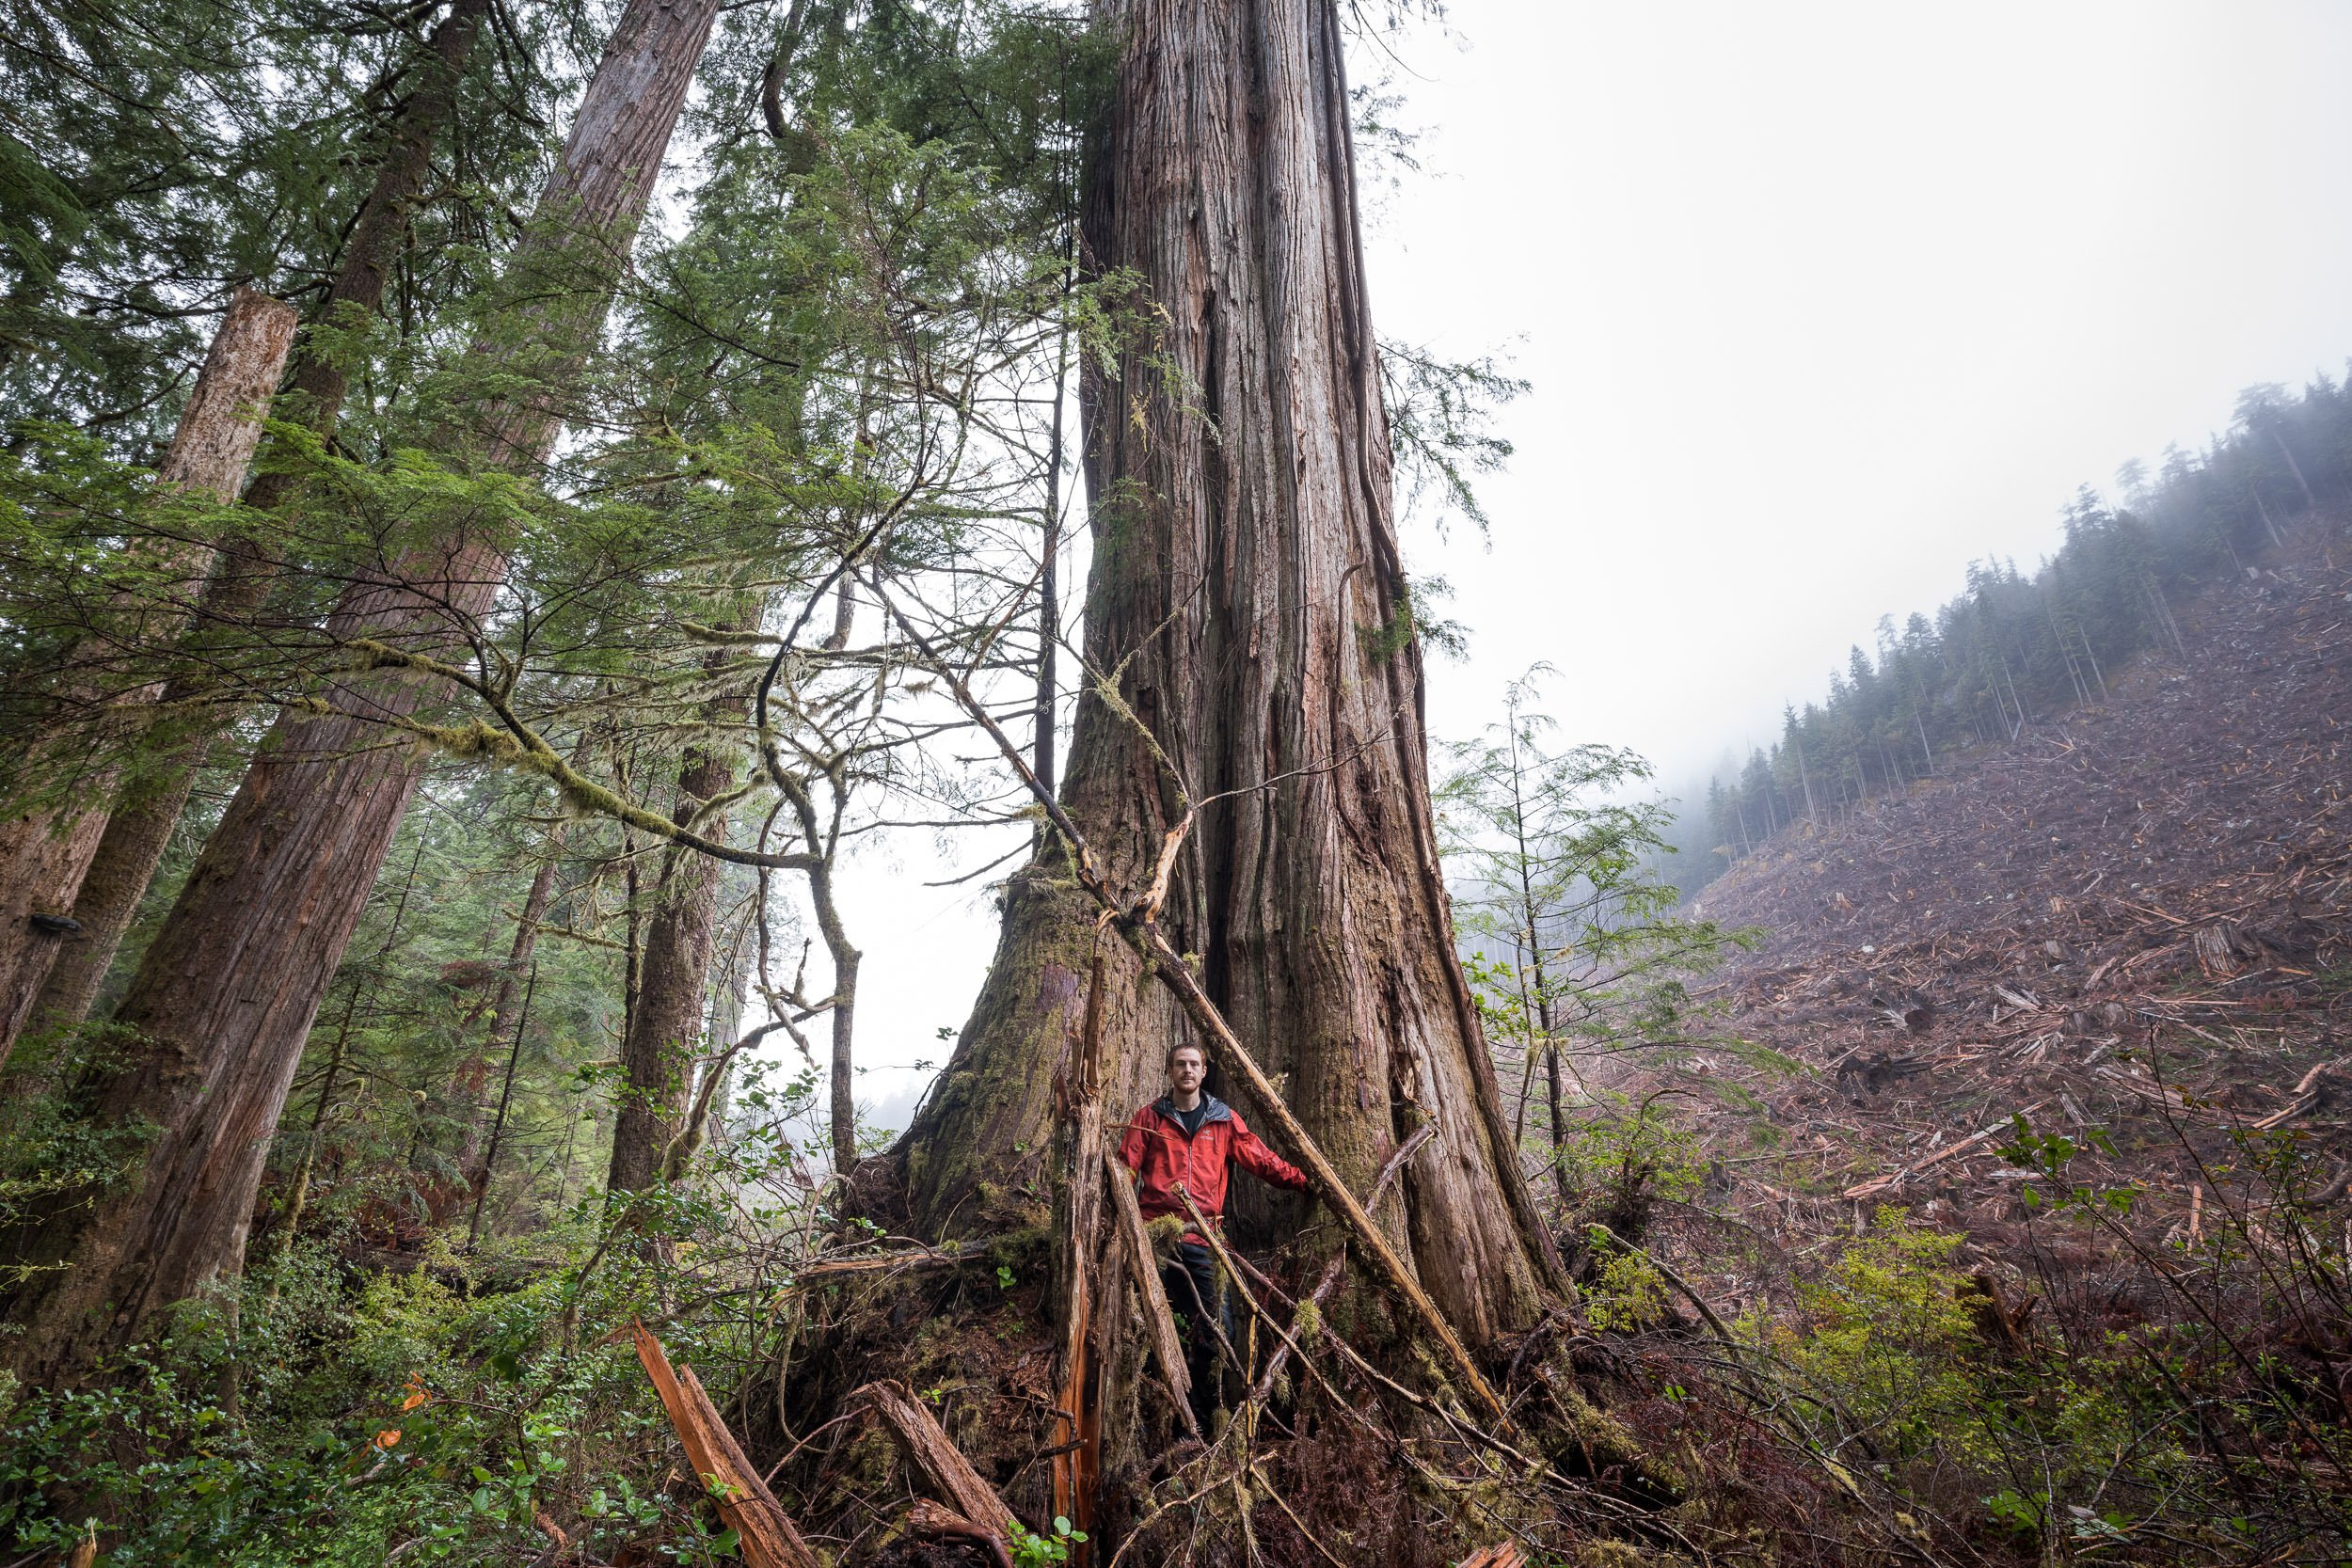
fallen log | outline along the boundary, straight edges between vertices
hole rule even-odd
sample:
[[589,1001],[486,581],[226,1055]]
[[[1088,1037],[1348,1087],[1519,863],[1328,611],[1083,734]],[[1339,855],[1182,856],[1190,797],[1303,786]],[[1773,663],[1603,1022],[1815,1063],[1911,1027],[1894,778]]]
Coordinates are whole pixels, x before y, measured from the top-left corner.
[[808,1265],[796,1271],[791,1284],[797,1288],[845,1276],[894,1271],[909,1272],[962,1266],[983,1260],[987,1256],[987,1243],[980,1243],[961,1252],[913,1251],[827,1260]]
[[698,1477],[709,1494],[723,1521],[738,1533],[742,1557],[754,1568],[822,1568],[743,1452],[689,1366],[673,1367],[660,1339],[634,1319],[629,1326],[639,1355]]
[[[2006,1117],[1968,1137],[1936,1151],[1903,1170],[1850,1186],[1839,1195],[1843,1199],[1862,1199],[1893,1190],[1921,1172],[1973,1148],[2013,1126],[2012,1118]],[[2015,1115],[2027,1116],[2039,1110],[2045,1101],[2037,1101]]]
[[883,1379],[865,1386],[850,1394],[851,1404],[862,1401],[887,1425],[913,1469],[957,1514],[993,1533],[1005,1544],[1025,1530],[1017,1516],[955,1446],[928,1408],[904,1385]]

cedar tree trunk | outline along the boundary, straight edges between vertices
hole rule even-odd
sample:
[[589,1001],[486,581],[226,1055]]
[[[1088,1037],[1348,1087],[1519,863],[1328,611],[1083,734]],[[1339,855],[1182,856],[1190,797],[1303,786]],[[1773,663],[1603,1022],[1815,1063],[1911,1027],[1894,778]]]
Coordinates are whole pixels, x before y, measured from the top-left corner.
[[[643,1190],[663,1179],[671,1147],[685,1128],[693,1083],[693,1069],[703,1034],[715,939],[722,863],[710,856],[674,845],[667,848],[654,892],[655,907],[646,918],[636,1002],[629,1015],[621,1055],[625,1081],[617,1111],[606,1187],[614,1194]],[[733,787],[734,770],[715,740],[710,749],[689,753],[679,783],[676,819],[687,822],[703,804]],[[723,817],[702,821],[700,831],[714,838],[724,838]]]
[[[234,499],[262,435],[261,420],[282,374],[297,319],[291,306],[249,289],[238,288],[230,301],[157,476],[157,483],[194,492],[222,504]],[[103,807],[24,813],[0,827],[0,1055],[5,1055],[33,1014],[35,1001],[71,925],[58,919],[70,911],[107,823]],[[109,644],[129,650],[167,641],[178,634],[181,617],[167,609],[161,613],[131,613],[91,636],[76,656],[105,659]],[[212,549],[187,542],[161,542],[149,547],[153,566],[186,582],[191,596],[211,564]],[[105,768],[80,784],[84,798],[103,800],[113,789],[114,774]],[[116,706],[144,706],[161,693],[151,686],[112,699]]]
[[[1389,446],[1361,260],[1338,17],[1332,0],[1104,0],[1100,11],[1123,36],[1114,104],[1089,169],[1083,253],[1097,273],[1130,267],[1149,287],[1159,340],[1106,373],[1090,358],[1081,390],[1094,542],[1085,639],[1091,671],[1118,671],[1118,711],[1091,686],[1081,698],[1062,800],[1117,884],[1139,894],[1180,801],[1135,729],[1147,726],[1202,810],[1179,862],[1162,924],[1342,1175],[1365,1191],[1388,1154],[1425,1118],[1441,1135],[1376,1213],[1466,1338],[1478,1342],[1532,1322],[1551,1263],[1517,1165],[1475,1009],[1457,960],[1427,789],[1421,661],[1393,525]],[[1009,888],[997,960],[931,1104],[902,1141],[914,1219],[930,1228],[974,1225],[1002,1194],[1034,1181],[1050,1126],[1053,1069],[1077,1025],[1096,911],[1069,885],[1052,846]],[[1122,950],[1105,978],[1113,1116],[1157,1092],[1166,1047],[1185,1036],[1173,1004]],[[1237,1182],[1236,1228],[1248,1241],[1285,1237],[1306,1217],[1302,1202]]]
[[[398,667],[354,675],[325,692],[326,714],[284,714],[273,728],[116,1013],[142,1037],[139,1056],[96,1093],[101,1126],[153,1128],[124,1180],[86,1201],[60,1205],[19,1250],[25,1261],[68,1265],[27,1275],[7,1301],[7,1323],[21,1330],[0,1353],[27,1381],[75,1382],[106,1352],[135,1341],[158,1311],[191,1294],[240,1258],[262,1164],[312,1020],[425,763],[409,747],[385,746],[379,718],[413,713],[428,695],[421,676]],[[536,301],[532,334],[487,363],[557,383],[591,344],[610,302],[610,274],[625,261],[713,21],[718,0],[629,0],[592,81],[514,267],[564,294]],[[493,537],[447,536],[420,546],[381,580],[349,590],[329,619],[332,633],[434,651],[491,608],[505,564]],[[526,473],[542,462],[557,432],[554,409],[536,397],[484,410],[485,431],[466,454],[486,464]]]
[[[87,1017],[180,819],[217,724],[208,724],[142,781],[137,792],[114,809],[71,908],[80,928],[60,951],[31,1011],[40,1027],[78,1024]],[[358,214],[320,315],[331,325],[347,325],[377,312],[413,207],[431,172],[433,144],[454,111],[457,86],[491,0],[460,0],[428,39],[421,78],[391,126],[374,183]],[[198,617],[205,626],[234,626],[260,610],[279,569],[267,543],[248,536],[222,542],[220,562],[203,592]],[[324,435],[332,433],[348,388],[347,369],[330,354],[307,351],[298,356],[289,385],[293,414]],[[297,499],[300,477],[281,470],[257,478],[245,499],[256,512],[275,514]],[[206,682],[194,673],[176,677],[162,694],[167,705],[199,696]]]

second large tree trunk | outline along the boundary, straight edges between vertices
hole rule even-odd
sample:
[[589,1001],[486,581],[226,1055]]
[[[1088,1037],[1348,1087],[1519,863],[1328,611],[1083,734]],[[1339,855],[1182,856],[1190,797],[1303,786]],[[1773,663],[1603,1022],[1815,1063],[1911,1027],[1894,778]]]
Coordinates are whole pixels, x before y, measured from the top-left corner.
[[[1095,552],[1086,613],[1089,665],[1119,672],[1118,707],[1089,690],[1079,705],[1063,801],[1116,880],[1138,894],[1181,805],[1136,728],[1147,727],[1202,809],[1178,864],[1163,924],[1340,1172],[1362,1191],[1397,1143],[1428,1118],[1441,1133],[1378,1212],[1437,1301],[1473,1342],[1531,1322],[1549,1264],[1453,940],[1426,783],[1420,659],[1392,521],[1389,444],[1361,264],[1339,24],[1329,0],[1104,0],[1124,49],[1106,135],[1093,160],[1084,235],[1090,266],[1139,273],[1160,315],[1159,341],[1083,385]],[[915,1221],[933,1227],[974,1224],[994,1194],[1018,1190],[1048,1139],[1053,1069],[1077,1022],[1096,911],[1068,887],[1052,848],[1008,890],[1004,933],[993,971],[933,1101],[901,1144]],[[1168,1000],[1125,954],[1107,977],[1108,1087],[1117,1113],[1150,1096],[1183,1026]],[[1246,1239],[1286,1236],[1305,1215],[1296,1203],[1242,1184],[1234,1212]]]
[[[116,1016],[141,1036],[141,1056],[103,1089],[97,1113],[103,1126],[152,1128],[128,1181],[87,1204],[61,1206],[19,1250],[24,1261],[67,1264],[28,1275],[8,1302],[8,1321],[21,1330],[1,1353],[27,1381],[74,1381],[103,1351],[134,1341],[160,1309],[191,1294],[240,1256],[264,1158],[318,1004],[339,961],[423,766],[411,749],[383,745],[382,721],[415,711],[428,691],[405,670],[353,677],[326,695],[328,713],[280,718],[207,846]],[[542,304],[524,344],[495,350],[512,369],[557,377],[592,344],[611,295],[593,281],[627,255],[714,18],[718,0],[630,0],[589,87],[516,264],[564,296]],[[505,566],[493,539],[449,536],[422,546],[382,581],[349,592],[329,623],[333,632],[432,649],[490,608]],[[489,410],[478,453],[487,464],[525,472],[541,463],[557,431],[554,408],[534,399]]]
[[[54,1027],[82,1022],[96,1000],[119,947],[166,852],[218,724],[207,722],[168,759],[149,768],[138,793],[116,806],[72,902],[72,916],[81,928],[58,955],[31,1010],[36,1026]],[[373,185],[359,212],[319,318],[328,325],[349,325],[378,311],[414,207],[431,173],[434,145],[455,110],[459,83],[491,0],[459,0],[424,45],[421,80],[389,130]],[[199,615],[210,626],[233,626],[261,609],[278,572],[275,552],[265,542],[249,537],[223,542],[221,563],[204,589]],[[298,356],[289,385],[293,416],[331,436],[347,393],[348,369],[331,353],[307,351]],[[256,513],[274,513],[293,500],[304,483],[296,473],[272,470],[257,479],[246,499]],[[166,705],[191,703],[205,691],[203,675],[176,676],[161,696]]]
[[[37,997],[71,926],[67,917],[107,824],[106,801],[117,776],[103,765],[80,783],[81,800],[72,809],[28,812],[0,825],[0,1056],[5,1056],[33,1014]],[[224,504],[235,499],[262,433],[261,420],[282,374],[297,319],[292,307],[248,288],[234,293],[157,475],[157,482]],[[118,623],[95,627],[72,657],[88,667],[140,654],[178,634],[183,598],[158,610],[126,610]],[[214,552],[185,541],[156,541],[143,546],[150,564],[188,591],[202,580]],[[120,694],[94,694],[119,708],[136,708],[153,701],[161,688],[150,687]]]

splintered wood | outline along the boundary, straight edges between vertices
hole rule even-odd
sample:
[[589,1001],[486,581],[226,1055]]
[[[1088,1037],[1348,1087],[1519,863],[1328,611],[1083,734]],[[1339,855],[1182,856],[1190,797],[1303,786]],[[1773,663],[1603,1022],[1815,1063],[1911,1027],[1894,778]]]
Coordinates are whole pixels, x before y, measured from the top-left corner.
[[850,1404],[863,1401],[888,1429],[911,1465],[925,1484],[959,1514],[1007,1541],[1023,1529],[1017,1516],[959,1450],[933,1416],[904,1385],[885,1380],[866,1385],[850,1395]]
[[686,1451],[696,1477],[703,1482],[724,1522],[738,1532],[742,1557],[755,1568],[820,1568],[819,1562],[748,1460],[689,1367],[672,1365],[660,1339],[636,1320],[629,1325],[637,1353]]
[[1103,1176],[1113,1196],[1121,1247],[1135,1287],[1142,1299],[1146,1330],[1185,1430],[1197,1438],[1200,1433],[1189,1402],[1190,1383],[1189,1372],[1152,1246],[1127,1170],[1106,1148],[1101,1153]]
[[1505,1542],[1497,1545],[1483,1549],[1464,1560],[1458,1568],[1524,1568],[1526,1561],[1524,1554],[1515,1542]]

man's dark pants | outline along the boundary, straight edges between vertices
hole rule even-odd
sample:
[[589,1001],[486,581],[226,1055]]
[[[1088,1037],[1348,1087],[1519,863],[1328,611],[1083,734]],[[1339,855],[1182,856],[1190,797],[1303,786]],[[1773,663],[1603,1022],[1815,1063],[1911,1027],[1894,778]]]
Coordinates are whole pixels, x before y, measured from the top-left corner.
[[1218,1385],[1219,1328],[1230,1338],[1232,1330],[1230,1305],[1219,1291],[1218,1267],[1213,1251],[1201,1243],[1179,1242],[1176,1257],[1163,1267],[1163,1283],[1171,1307],[1184,1327],[1193,1411],[1205,1434],[1213,1413],[1220,1403]]

